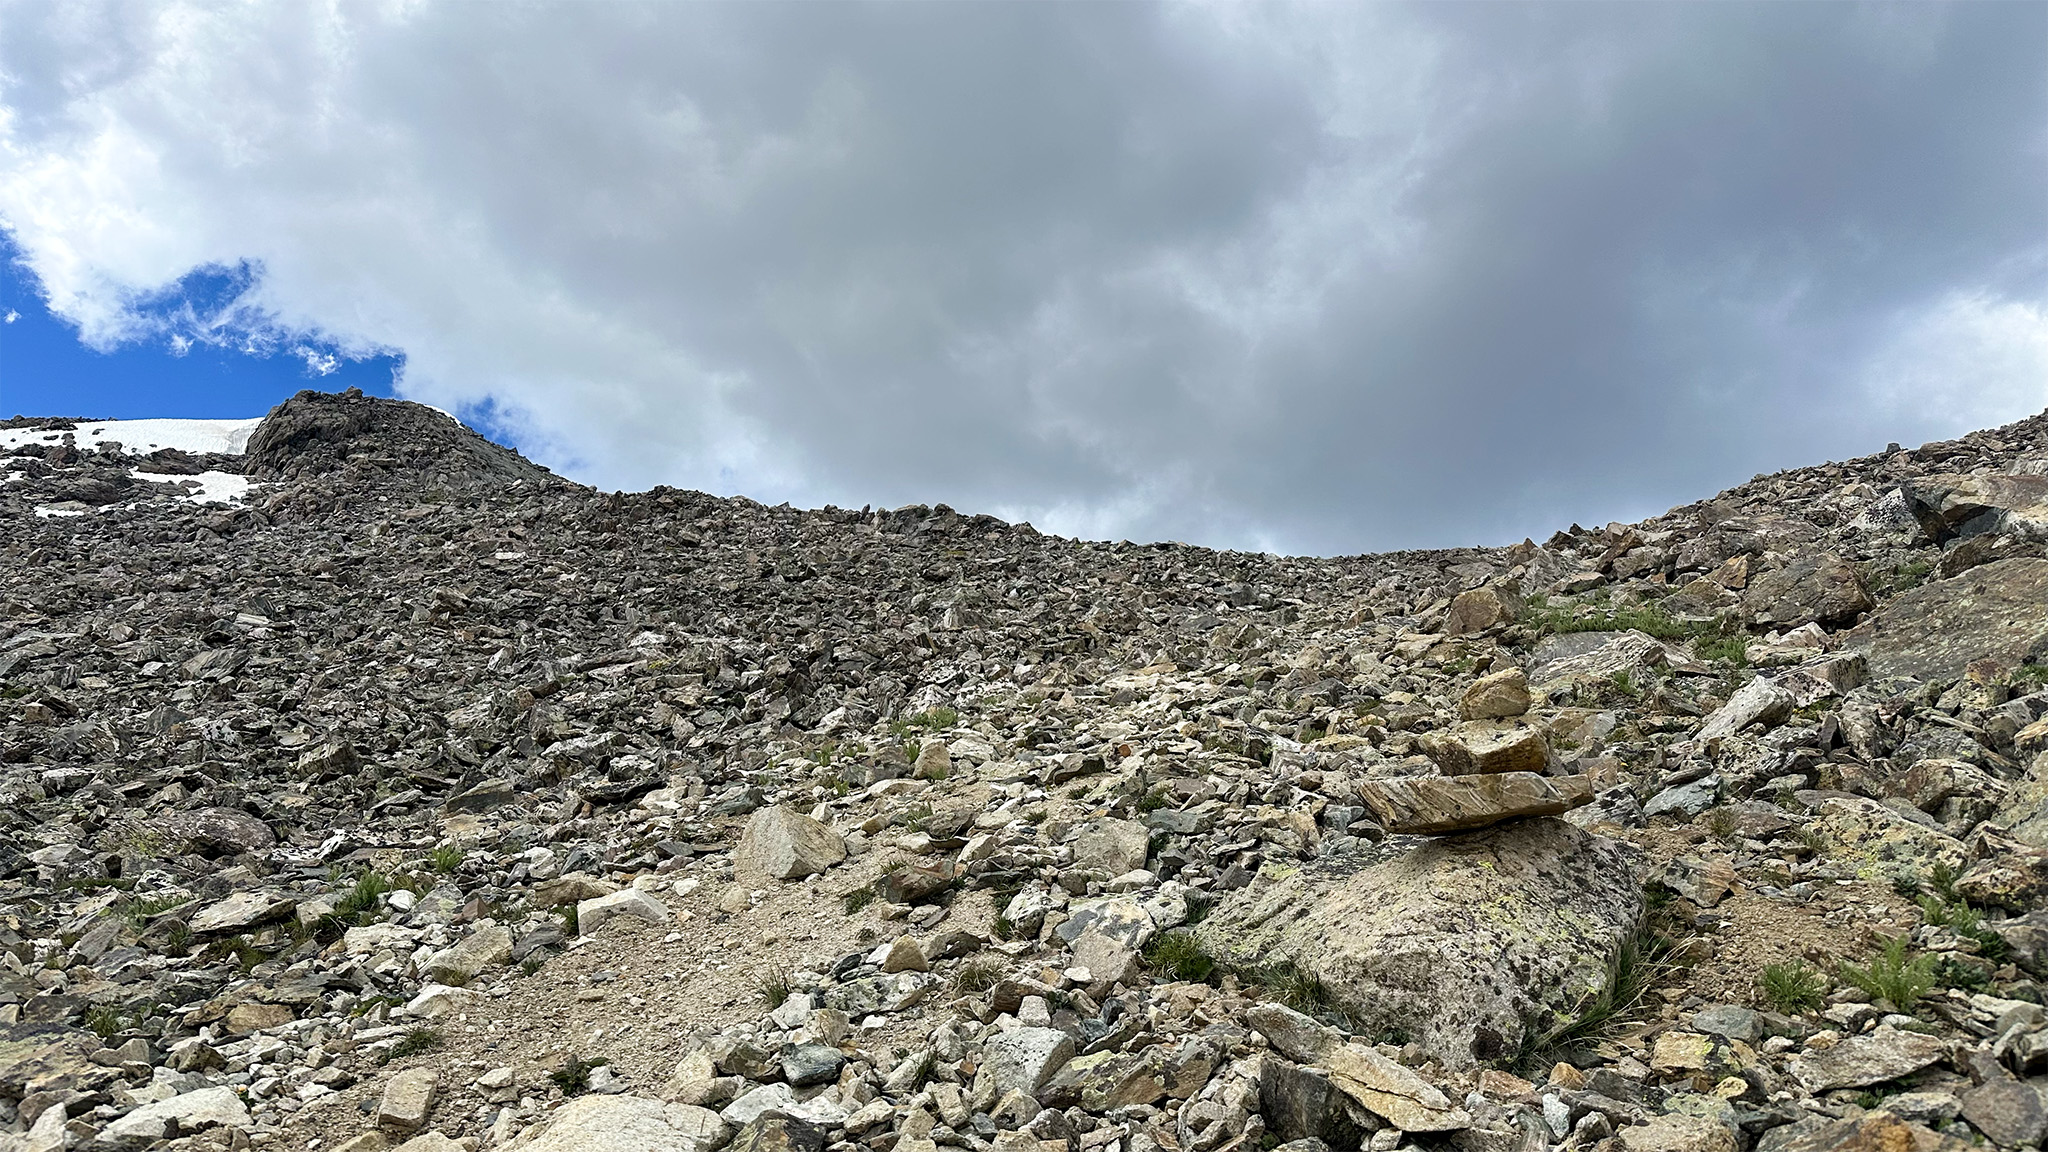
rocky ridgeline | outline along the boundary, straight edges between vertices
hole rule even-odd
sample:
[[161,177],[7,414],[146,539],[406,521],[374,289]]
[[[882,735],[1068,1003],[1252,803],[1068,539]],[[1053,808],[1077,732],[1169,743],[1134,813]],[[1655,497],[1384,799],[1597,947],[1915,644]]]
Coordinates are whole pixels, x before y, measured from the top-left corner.
[[602,1149],[623,1152],[1396,1152],[1916,1152],[2043,1143],[2048,946],[2048,416],[1957,440],[1769,476],[1641,524],[1569,529],[1539,544],[1319,560],[1066,540],[946,508],[803,511],[671,490],[609,495],[564,482],[424,407],[306,392],[274,411],[236,456],[96,447],[69,421],[11,421],[0,492],[0,1139],[10,1148]]

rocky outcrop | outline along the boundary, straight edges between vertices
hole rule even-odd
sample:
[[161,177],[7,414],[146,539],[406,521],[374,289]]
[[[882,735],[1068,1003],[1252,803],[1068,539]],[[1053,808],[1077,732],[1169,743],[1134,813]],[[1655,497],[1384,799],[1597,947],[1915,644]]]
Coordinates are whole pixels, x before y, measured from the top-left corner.
[[245,472],[253,478],[271,480],[359,468],[373,474],[425,471],[443,485],[453,482],[505,485],[517,482],[552,485],[562,483],[547,470],[473,432],[445,413],[418,404],[397,404],[372,398],[352,389],[342,393],[301,392],[273,409],[250,437],[245,452]]
[[1633,934],[1642,913],[1640,861],[1629,848],[1554,820],[1533,820],[1421,843],[1407,841],[1315,861],[1280,879],[1265,880],[1223,902],[1196,931],[1217,956],[1255,971],[1291,968],[1315,980],[1359,1032],[1405,1034],[1433,1056],[1457,1068],[1511,1057],[1525,1039],[1564,1020],[1600,992],[1617,949]]
[[1948,579],[1935,581],[1901,595],[1843,638],[1843,644],[1866,653],[1874,677],[1911,676],[1926,680],[1958,678],[1971,661],[1990,658],[2009,668],[2048,657],[2048,559],[2018,558],[1987,563]]

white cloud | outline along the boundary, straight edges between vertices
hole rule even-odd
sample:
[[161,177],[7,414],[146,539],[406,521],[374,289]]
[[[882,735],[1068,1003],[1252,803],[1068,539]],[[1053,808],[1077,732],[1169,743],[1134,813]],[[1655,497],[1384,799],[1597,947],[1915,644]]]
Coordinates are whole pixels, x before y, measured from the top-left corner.
[[[2041,235],[2039,171],[2010,159],[2038,141],[2039,8],[1945,8],[1908,58],[1843,33],[1851,15],[1820,7],[1134,6],[443,5],[389,0],[365,5],[21,4],[0,25],[0,215],[57,309],[98,346],[136,340],[294,351],[317,375],[343,355],[402,351],[401,392],[502,428],[536,457],[602,486],[684,485],[815,504],[931,502],[1010,511],[1090,534],[1326,550],[1510,538],[1680,498],[1816,450],[1860,450],[1952,419],[1917,403],[1907,364],[1948,363],[2009,379],[2010,328],[2040,314],[2038,274],[2010,275],[2013,238]],[[1910,349],[1868,323],[1935,296],[1991,302],[1938,323]],[[1884,422],[1840,421],[1830,404],[1868,363],[1890,372]],[[1969,401],[1983,421],[2016,417],[2039,396],[2015,385]],[[205,300],[165,300],[161,290],[206,267],[219,281]],[[1541,448],[1592,434],[1601,452]],[[1729,282],[1730,253],[1762,253]]]
[[1952,434],[2003,422],[2014,416],[2048,409],[2048,304],[2003,298],[1984,291],[1950,293],[1931,306],[1902,318],[1896,337],[1880,350],[1866,371],[1870,397],[1894,413],[1929,413]]

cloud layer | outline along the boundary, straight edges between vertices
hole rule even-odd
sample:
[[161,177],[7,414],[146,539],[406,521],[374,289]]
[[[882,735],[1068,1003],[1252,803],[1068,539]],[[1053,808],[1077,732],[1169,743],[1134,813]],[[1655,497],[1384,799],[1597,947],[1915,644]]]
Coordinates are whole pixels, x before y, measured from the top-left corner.
[[537,459],[607,488],[673,484],[809,504],[944,502],[1086,534],[1320,552],[1486,541],[1661,510],[1766,469],[1950,434],[2048,406],[2048,14],[2041,5],[639,5],[365,5],[56,4],[0,14],[0,216],[59,310],[93,343],[170,339],[161,294],[199,267],[250,271],[208,314],[221,331],[405,355],[404,395],[489,417]]

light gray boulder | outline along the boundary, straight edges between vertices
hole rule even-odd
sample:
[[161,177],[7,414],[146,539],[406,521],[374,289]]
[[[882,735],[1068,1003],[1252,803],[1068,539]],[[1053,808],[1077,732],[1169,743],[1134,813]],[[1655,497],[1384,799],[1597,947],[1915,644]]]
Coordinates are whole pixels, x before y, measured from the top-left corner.
[[735,857],[741,867],[777,879],[795,879],[821,872],[845,859],[846,851],[842,838],[821,822],[777,806],[758,810],[748,822]]
[[1195,931],[1218,961],[1255,970],[1287,966],[1319,982],[1335,1008],[1350,1017],[1358,1033],[1401,1030],[1451,1069],[1513,1056],[1531,1028],[1546,1029],[1570,1017],[1606,985],[1617,950],[1633,935],[1642,915],[1641,858],[1634,849],[1550,818],[1538,818],[1428,841],[1397,839],[1320,857],[1288,877],[1261,880],[1227,898]]

